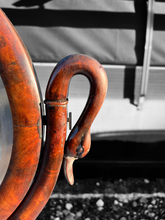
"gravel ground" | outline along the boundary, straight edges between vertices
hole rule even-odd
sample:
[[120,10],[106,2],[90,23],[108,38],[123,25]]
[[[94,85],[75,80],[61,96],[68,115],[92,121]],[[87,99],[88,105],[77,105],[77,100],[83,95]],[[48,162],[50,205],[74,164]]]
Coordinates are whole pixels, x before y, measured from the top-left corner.
[[156,179],[132,178],[125,179],[93,179],[77,180],[73,186],[68,185],[65,180],[59,180],[53,193],[47,204],[42,212],[38,217],[37,220],[77,220],[81,219],[86,220],[133,220],[131,219],[142,220],[152,219],[157,220],[165,220],[165,179]]

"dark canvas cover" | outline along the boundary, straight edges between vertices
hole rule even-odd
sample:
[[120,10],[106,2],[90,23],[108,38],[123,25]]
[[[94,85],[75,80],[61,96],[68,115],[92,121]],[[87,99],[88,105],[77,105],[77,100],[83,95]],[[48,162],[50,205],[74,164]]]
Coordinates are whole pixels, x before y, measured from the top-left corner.
[[[82,0],[12,0],[8,1],[1,0],[0,6],[5,12],[16,28],[24,42],[34,62],[57,62],[69,54],[82,53],[93,57],[103,64],[126,65],[142,65],[143,61],[144,50],[146,29],[147,9],[147,1],[143,0],[104,0],[100,1],[96,0],[90,0],[88,1]],[[153,48],[151,62],[152,65],[164,65],[165,61],[165,32],[164,34],[165,26],[162,21],[164,17],[161,5],[156,13],[155,18],[154,27]],[[164,1],[157,4],[165,5]]]

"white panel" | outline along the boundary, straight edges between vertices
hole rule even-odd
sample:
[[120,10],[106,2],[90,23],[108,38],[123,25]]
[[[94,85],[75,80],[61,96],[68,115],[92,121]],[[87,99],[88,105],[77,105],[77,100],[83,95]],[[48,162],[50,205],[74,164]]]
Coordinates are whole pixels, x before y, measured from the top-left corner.
[[13,125],[10,107],[5,89],[2,81],[0,77],[0,183],[1,183],[4,177],[8,167],[11,156],[12,147],[13,143]]

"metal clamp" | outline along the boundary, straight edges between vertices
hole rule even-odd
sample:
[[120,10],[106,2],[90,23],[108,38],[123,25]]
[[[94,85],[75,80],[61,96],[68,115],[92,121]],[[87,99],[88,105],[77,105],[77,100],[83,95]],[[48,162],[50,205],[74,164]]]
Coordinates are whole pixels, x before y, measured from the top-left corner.
[[72,128],[72,112],[69,112],[69,118],[67,118],[67,122],[69,122],[69,130],[73,129]]

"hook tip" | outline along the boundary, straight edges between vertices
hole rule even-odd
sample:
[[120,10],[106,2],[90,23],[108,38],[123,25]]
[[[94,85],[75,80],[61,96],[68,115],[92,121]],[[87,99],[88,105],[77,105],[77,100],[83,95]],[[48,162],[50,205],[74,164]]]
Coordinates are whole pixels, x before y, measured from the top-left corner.
[[73,185],[74,183],[73,167],[73,165],[74,161],[78,158],[72,157],[64,157],[64,174],[67,181],[70,185]]

